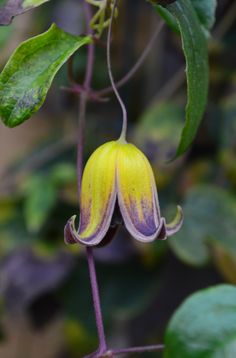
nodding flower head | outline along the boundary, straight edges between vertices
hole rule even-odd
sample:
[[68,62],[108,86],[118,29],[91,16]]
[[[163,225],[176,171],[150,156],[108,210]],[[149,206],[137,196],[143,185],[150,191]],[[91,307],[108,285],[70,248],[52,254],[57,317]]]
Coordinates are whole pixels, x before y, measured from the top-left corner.
[[126,142],[118,140],[109,142],[101,146],[92,154],[87,163],[83,173],[80,197],[80,221],[78,231],[75,228],[75,216],[71,217],[68,221],[65,228],[65,241],[68,243],[80,243],[89,246],[99,245],[106,235],[110,227],[116,203],[117,203],[125,225],[132,237],[141,242],[151,242],[156,239],[164,239],[176,233],[181,227],[183,220],[183,214],[181,208],[177,206],[177,213],[175,218],[170,224],[166,224],[165,218],[161,217],[156,186],[152,169],[145,155],[135,146]]

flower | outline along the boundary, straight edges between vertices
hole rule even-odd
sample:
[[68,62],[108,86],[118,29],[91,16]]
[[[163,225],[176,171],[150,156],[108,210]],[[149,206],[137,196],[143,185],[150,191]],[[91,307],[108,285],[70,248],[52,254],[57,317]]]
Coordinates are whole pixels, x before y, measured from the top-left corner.
[[135,146],[125,141],[118,140],[105,143],[96,150],[89,159],[85,167],[82,179],[82,183],[80,197],[80,220],[78,232],[75,228],[75,220],[76,216],[72,216],[68,221],[65,228],[65,241],[68,243],[74,243],[78,242],[90,246],[97,245],[101,243],[107,233],[110,226],[116,203],[118,202],[119,209],[125,225],[132,237],[141,242],[150,242],[156,239],[165,239],[178,231],[182,225],[183,219],[182,209],[178,206],[176,218],[170,224],[166,224],[165,218],[161,217],[155,181],[152,169],[149,162],[144,154]]

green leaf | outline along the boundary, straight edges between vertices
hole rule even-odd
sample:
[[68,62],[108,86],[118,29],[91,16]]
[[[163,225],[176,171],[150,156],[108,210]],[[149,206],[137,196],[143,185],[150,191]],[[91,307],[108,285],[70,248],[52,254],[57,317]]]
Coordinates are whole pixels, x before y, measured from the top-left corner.
[[207,42],[199,20],[197,15],[190,0],[176,0],[175,2],[166,6],[165,15],[168,11],[170,15],[168,21],[172,23],[172,27],[175,27],[173,19],[177,22],[181,35],[183,49],[186,61],[187,93],[186,119],[184,128],[182,132],[181,139],[176,153],[176,157],[184,153],[190,146],[196,134],[204,112],[207,100],[208,86],[208,59]]
[[91,41],[89,37],[84,37],[74,36],[63,31],[53,24],[47,32],[32,38],[22,43],[14,52],[0,75],[0,115],[4,123],[9,127],[15,127],[31,117],[31,115],[41,107],[45,100],[47,93],[56,74],[61,67],[76,50],[83,45],[87,44]]
[[177,0],[176,2],[167,6],[167,8],[176,19],[180,29],[183,49],[186,60],[186,69],[188,92],[188,99],[186,109],[186,120],[184,128],[182,132],[181,139],[177,151],[176,156],[183,154],[190,146],[195,136],[203,115],[205,108],[207,99],[208,87],[208,62],[207,43],[196,14],[189,0]]
[[[193,7],[196,12],[197,15],[205,34],[208,38],[209,32],[213,26],[215,21],[215,13],[217,4],[217,0],[190,0]],[[173,31],[178,32],[179,32],[178,24],[177,23],[174,16],[164,7],[160,5],[154,5],[157,11],[167,23]]]
[[167,328],[165,339],[165,345],[164,358],[231,358],[235,357],[236,337],[236,287],[229,285],[219,285],[214,287],[202,290],[194,294],[183,303],[173,316]]
[[165,20],[168,25],[174,32],[179,33],[179,27],[174,16],[164,7],[160,5],[155,5],[154,7],[161,17]]
[[14,17],[21,14],[42,4],[49,1],[50,0],[0,0],[0,25],[9,25]]
[[171,247],[180,259],[189,264],[196,265],[202,265],[206,263],[210,256],[209,245],[219,244],[235,257],[236,257],[236,242],[235,238],[236,226],[236,201],[233,196],[224,190],[213,186],[198,186],[189,191],[183,207],[185,218],[183,226],[179,232],[172,238],[168,241]]

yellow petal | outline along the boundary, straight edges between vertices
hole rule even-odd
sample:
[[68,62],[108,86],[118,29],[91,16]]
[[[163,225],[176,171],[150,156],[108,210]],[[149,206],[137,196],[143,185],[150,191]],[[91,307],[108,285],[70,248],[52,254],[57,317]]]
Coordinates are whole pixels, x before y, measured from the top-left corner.
[[82,179],[81,197],[80,201],[81,205],[80,224],[78,232],[78,238],[87,245],[91,244],[92,245],[98,244],[104,237],[109,227],[114,209],[116,197],[115,173],[116,169],[117,143],[116,141],[106,143],[98,148],[92,155],[88,161],[85,168]]
[[144,242],[153,241],[158,235],[163,227],[164,223],[163,219],[160,217],[160,213],[155,182],[151,167],[145,155],[137,148],[131,144],[125,144],[119,143],[119,146],[117,158],[117,183],[118,199],[121,213],[123,217],[126,226],[131,235],[138,240]]

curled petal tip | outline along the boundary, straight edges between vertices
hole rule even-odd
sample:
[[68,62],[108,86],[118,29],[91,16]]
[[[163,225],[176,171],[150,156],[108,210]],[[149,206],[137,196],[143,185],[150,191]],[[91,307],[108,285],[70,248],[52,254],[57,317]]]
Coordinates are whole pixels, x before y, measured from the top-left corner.
[[64,240],[66,244],[74,244],[79,242],[79,240],[76,229],[75,228],[75,223],[76,215],[73,215],[67,222],[64,229]]
[[168,224],[166,224],[166,233],[168,237],[173,235],[179,231],[183,223],[184,216],[183,213],[182,208],[179,206],[177,206],[177,212],[175,217],[173,221]]
[[96,237],[93,237],[85,239],[81,238],[78,232],[75,227],[75,223],[76,215],[73,215],[67,222],[64,229],[64,240],[66,244],[74,244],[78,243],[86,246],[94,246],[99,244],[101,240]]

